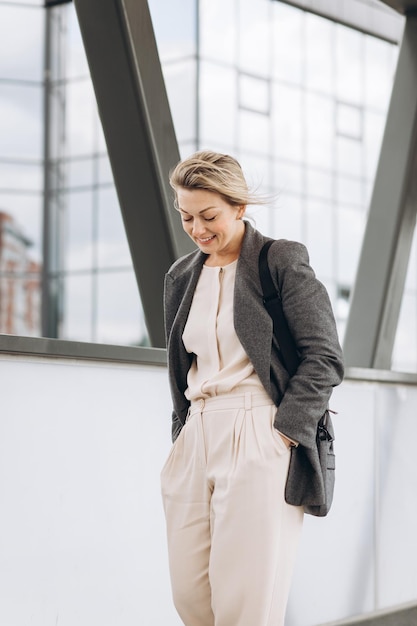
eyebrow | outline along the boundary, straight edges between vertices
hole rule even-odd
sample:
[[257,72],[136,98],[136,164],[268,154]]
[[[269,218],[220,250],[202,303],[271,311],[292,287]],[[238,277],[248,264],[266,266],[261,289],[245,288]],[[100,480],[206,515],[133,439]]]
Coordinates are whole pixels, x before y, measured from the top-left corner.
[[[205,212],[216,208],[215,206],[210,206],[206,208],[201,210],[199,213],[199,215],[205,213]],[[189,213],[180,207],[179,206],[179,211],[180,211],[189,215]]]

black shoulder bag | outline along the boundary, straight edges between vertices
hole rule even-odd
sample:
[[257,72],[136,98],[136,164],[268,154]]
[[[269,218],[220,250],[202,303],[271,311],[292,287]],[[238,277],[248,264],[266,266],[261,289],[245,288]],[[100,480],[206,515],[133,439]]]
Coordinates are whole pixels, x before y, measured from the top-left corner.
[[[300,361],[294,340],[289,329],[282,306],[281,297],[273,282],[267,259],[268,251],[274,240],[268,240],[262,248],[259,257],[259,274],[263,292],[263,303],[273,321],[273,332],[278,342],[280,348],[282,361],[290,376],[294,375],[297,370]],[[325,491],[325,502],[321,505],[304,505],[305,512],[320,517],[326,516],[330,509],[333,498],[335,479],[335,458],[333,442],[334,438],[329,431],[328,426],[330,419],[328,408],[319,420],[317,428],[316,441]]]

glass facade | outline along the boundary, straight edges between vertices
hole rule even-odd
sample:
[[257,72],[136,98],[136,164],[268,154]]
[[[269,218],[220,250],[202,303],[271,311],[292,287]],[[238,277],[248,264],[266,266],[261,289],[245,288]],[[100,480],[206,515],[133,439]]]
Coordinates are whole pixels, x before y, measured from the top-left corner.
[[[240,160],[250,183],[276,198],[269,208],[249,209],[259,229],[272,236],[296,239],[307,244],[314,269],[330,291],[342,340],[356,271],[398,52],[395,45],[273,0],[176,0],[169,2],[149,2],[181,156],[203,147],[232,153]],[[0,212],[12,220],[9,225],[24,242],[24,261],[15,274],[0,251],[0,295],[12,281],[22,286],[20,299],[39,289],[32,302],[40,302],[40,281],[43,265],[42,228],[44,176],[51,186],[49,196],[53,209],[57,248],[44,275],[55,282],[60,314],[55,326],[59,337],[84,341],[144,345],[148,340],[141,305],[74,7],[70,4],[50,9],[49,27],[40,2],[0,2]],[[414,244],[394,353],[394,367],[417,372],[417,303],[416,248]],[[35,327],[5,327],[4,312],[6,298],[2,296],[0,308],[0,332],[42,334],[41,315],[32,315]],[[47,127],[49,138],[45,145],[44,104],[50,106]],[[44,41],[50,39],[49,57]]]

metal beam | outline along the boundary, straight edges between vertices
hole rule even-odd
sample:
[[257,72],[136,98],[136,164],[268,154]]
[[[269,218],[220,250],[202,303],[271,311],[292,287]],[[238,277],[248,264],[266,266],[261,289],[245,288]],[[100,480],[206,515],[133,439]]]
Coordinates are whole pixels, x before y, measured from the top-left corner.
[[390,369],[393,348],[415,225],[417,206],[417,16],[407,18],[398,62],[371,202],[346,331],[344,345],[346,364],[352,366]]
[[132,258],[152,346],[164,347],[162,298],[164,274],[171,263],[179,256],[193,249],[192,243],[183,231],[178,216],[173,208],[172,195],[168,182],[168,171],[180,158],[148,6],[147,0],[74,0],[90,70]]
[[[404,18],[380,2],[364,0],[281,0],[279,1],[302,9],[309,12],[360,31],[393,43],[398,43],[401,39],[404,23]],[[390,5],[400,2],[404,2],[408,0],[389,0],[384,3]]]
[[410,14],[413,12],[417,11],[417,0],[382,0],[380,1],[392,8],[398,12],[405,15]]

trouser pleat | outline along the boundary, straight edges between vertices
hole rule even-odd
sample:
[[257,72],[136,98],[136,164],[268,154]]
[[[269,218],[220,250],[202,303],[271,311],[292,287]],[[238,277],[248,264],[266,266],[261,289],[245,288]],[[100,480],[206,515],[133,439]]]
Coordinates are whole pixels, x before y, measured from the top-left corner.
[[237,408],[231,408],[230,396],[225,396],[224,409],[219,402],[192,407],[189,418],[173,447],[161,474],[163,498],[167,527],[169,560],[174,602],[185,626],[279,626],[284,624],[284,616],[303,518],[303,509],[286,504],[284,494],[290,452],[273,426],[276,409],[267,397],[262,406],[253,406],[253,394],[245,394],[244,398],[236,399]]

